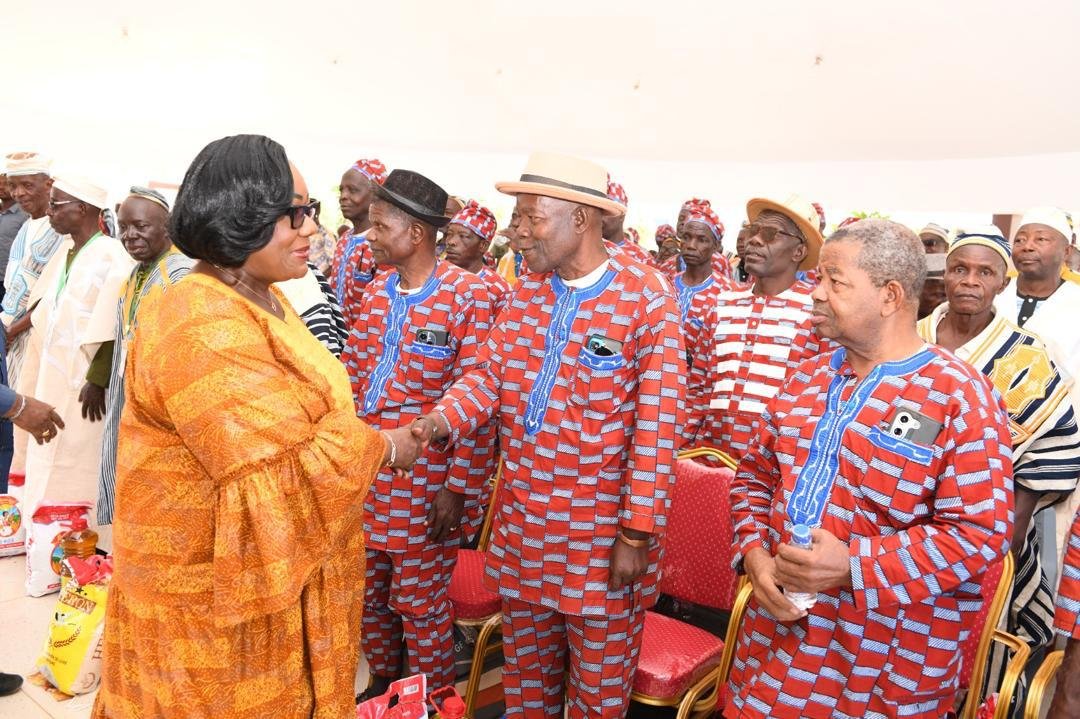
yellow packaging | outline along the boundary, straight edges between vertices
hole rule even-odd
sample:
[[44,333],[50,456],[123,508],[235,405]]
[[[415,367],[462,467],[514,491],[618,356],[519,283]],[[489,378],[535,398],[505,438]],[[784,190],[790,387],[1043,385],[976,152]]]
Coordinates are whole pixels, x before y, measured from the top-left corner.
[[41,672],[56,688],[65,693],[74,695],[92,692],[100,682],[102,641],[107,593],[107,582],[93,582],[83,586],[76,586],[76,582],[69,582],[61,591],[51,623],[43,656],[38,660],[37,665]]

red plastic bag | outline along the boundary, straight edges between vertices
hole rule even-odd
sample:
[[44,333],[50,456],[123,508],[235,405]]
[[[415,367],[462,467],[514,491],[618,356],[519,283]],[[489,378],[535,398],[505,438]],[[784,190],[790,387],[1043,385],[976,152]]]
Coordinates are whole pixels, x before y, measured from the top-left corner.
[[421,674],[392,682],[385,694],[366,701],[357,706],[356,719],[427,719],[426,698],[426,675]]

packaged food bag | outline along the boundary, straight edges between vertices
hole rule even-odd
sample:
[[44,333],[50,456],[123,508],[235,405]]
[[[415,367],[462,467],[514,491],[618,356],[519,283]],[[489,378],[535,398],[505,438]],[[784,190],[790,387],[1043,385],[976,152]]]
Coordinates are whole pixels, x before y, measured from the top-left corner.
[[[366,701],[357,706],[356,719],[427,719],[426,698],[426,675],[419,674],[414,676],[392,682],[385,694]],[[396,696],[397,704],[391,705]]]
[[9,478],[9,487],[8,494],[0,495],[0,557],[17,555],[25,553],[26,535],[26,528],[23,521],[22,510],[20,503],[24,479],[23,475],[11,474]]
[[26,575],[25,590],[28,596],[39,597],[59,590],[61,564],[64,558],[60,543],[66,533],[70,530],[73,520],[79,517],[89,518],[90,503],[59,503],[46,501],[34,510],[32,521],[27,528],[26,557]]
[[61,592],[50,625],[44,652],[37,664],[42,675],[61,692],[74,695],[88,693],[97,688],[101,677],[103,631],[108,585],[112,572],[111,560],[96,556],[87,559],[72,557],[65,560],[72,576]]

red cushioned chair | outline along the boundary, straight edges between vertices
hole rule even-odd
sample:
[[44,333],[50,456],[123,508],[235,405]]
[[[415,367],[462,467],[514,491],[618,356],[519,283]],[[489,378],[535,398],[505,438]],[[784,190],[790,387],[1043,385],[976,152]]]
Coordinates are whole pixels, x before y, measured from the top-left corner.
[[1014,569],[1012,553],[1007,553],[1002,561],[995,562],[989,566],[984,575],[981,592],[983,604],[974,621],[971,633],[961,648],[962,659],[959,682],[961,690],[967,689],[967,695],[959,719],[974,719],[983,703],[982,688],[988,663],[991,644],[996,641],[1005,645],[1013,652],[1000,684],[993,719],[1006,719],[1016,686],[1030,653],[1027,643],[1015,636],[997,628],[1011,594]]
[[[725,454],[709,447],[685,451],[679,455],[665,534],[665,552],[661,569],[660,591],[677,599],[731,612],[726,636],[723,640],[704,630],[652,611],[646,612],[640,654],[631,697],[634,701],[655,706],[678,706],[677,719],[714,712],[720,687],[725,683],[732,662],[736,636],[751,590],[747,582],[737,592],[738,580],[732,567],[733,525],[729,496],[735,463]],[[714,468],[691,460],[697,457],[710,457],[724,466]]]
[[463,549],[459,551],[456,565],[452,573],[448,594],[454,613],[454,621],[458,626],[479,628],[471,663],[465,698],[465,716],[471,719],[474,713],[476,700],[485,662],[490,655],[501,651],[502,641],[492,639],[495,634],[501,631],[501,597],[484,586],[484,554],[488,545],[501,476],[502,466],[500,462],[493,485],[477,549]]

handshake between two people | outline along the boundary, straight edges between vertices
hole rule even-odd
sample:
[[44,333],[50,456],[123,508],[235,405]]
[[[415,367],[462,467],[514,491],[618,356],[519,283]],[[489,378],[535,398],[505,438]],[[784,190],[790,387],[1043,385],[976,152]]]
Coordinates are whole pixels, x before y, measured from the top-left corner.
[[380,431],[387,443],[386,453],[384,457],[384,464],[393,469],[396,475],[402,476],[408,472],[433,441],[445,438],[449,432],[444,423],[440,423],[436,415],[429,414],[421,417],[409,424],[392,430]]
[[[384,465],[392,468],[396,477],[405,477],[432,441],[443,439],[449,434],[449,428],[445,426],[445,421],[440,422],[437,415],[430,414],[419,418],[408,425],[391,430],[385,430],[381,433],[387,443]],[[461,526],[464,509],[465,495],[443,486],[436,494],[432,501],[425,523],[431,542],[442,542],[448,540],[454,531]]]

